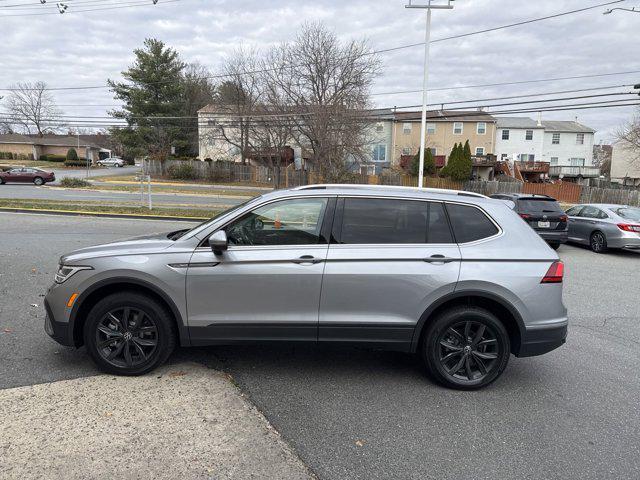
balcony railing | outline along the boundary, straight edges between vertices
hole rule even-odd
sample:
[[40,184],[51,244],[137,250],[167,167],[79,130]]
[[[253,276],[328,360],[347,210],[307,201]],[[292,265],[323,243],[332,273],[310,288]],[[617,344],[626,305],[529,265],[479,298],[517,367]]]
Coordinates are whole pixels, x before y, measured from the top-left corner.
[[585,178],[590,177],[599,177],[600,173],[599,167],[589,166],[551,166],[549,172],[551,176],[558,177],[562,176],[565,177],[581,177]]
[[549,173],[550,165],[548,162],[524,161],[518,161],[517,164],[520,172],[525,173],[542,173],[544,174]]
[[485,156],[472,156],[472,165],[475,167],[495,167],[497,164],[497,159],[495,155],[489,155]]

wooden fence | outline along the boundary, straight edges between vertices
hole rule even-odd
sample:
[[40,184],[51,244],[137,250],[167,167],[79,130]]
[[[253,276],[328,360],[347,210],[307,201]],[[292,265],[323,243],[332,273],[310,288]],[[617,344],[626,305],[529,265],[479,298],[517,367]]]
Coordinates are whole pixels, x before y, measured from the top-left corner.
[[[273,169],[268,167],[247,165],[227,162],[210,162],[175,160],[166,160],[165,162],[153,161],[145,161],[143,165],[146,174],[165,176],[187,180],[203,180],[213,183],[242,183],[281,188],[291,188],[303,185],[323,183],[322,179],[312,171],[296,170],[291,166],[287,168]],[[564,203],[613,203],[640,206],[639,190],[635,188],[606,188],[592,187],[566,182],[552,184],[544,183],[536,183],[485,181],[477,181],[459,182],[444,178],[424,177],[424,187],[470,191],[486,195],[501,193],[522,193],[548,195]],[[380,175],[368,175],[354,174],[350,182],[358,184],[406,186],[417,187],[417,177],[397,172],[386,172]]]

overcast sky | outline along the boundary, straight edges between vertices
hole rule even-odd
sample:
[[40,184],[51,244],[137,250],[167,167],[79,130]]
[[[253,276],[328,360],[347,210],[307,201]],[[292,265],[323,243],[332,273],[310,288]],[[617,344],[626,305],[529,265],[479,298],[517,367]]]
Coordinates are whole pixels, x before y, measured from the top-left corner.
[[[128,4],[137,0],[69,0],[69,10],[63,15],[4,16],[10,13],[43,13],[53,2],[43,6],[36,0],[0,0],[0,88],[20,81],[45,80],[50,87],[103,85],[108,77],[116,80],[133,59],[132,50],[141,46],[146,37],[156,37],[178,50],[186,62],[198,61],[216,73],[225,56],[239,44],[262,49],[294,37],[302,21],[321,21],[344,39],[365,37],[375,50],[424,41],[424,11],[404,8],[405,0],[178,0],[170,3],[138,7],[78,13],[73,11],[110,3]],[[518,27],[433,44],[431,51],[430,86],[437,88],[640,70],[637,48],[640,37],[640,14],[617,11],[610,15],[602,15],[606,6],[590,11]],[[432,39],[493,27],[597,4],[606,0],[546,0],[526,1],[504,0],[457,0],[452,11],[434,11]],[[431,103],[584,88],[640,83],[640,73],[607,77],[505,86],[434,91],[429,95]],[[384,68],[373,89],[373,93],[421,89],[423,48],[419,46],[380,55]],[[576,115],[579,121],[599,131],[597,138],[608,140],[617,127],[633,114],[632,107],[545,113],[542,118],[573,120]],[[81,91],[56,92],[55,97],[66,115],[103,115],[115,102],[107,88]],[[377,95],[373,97],[378,107],[413,105],[421,103],[421,94]],[[615,6],[627,7],[640,6],[640,0],[628,0]],[[17,10],[6,5],[29,4],[29,10]]]

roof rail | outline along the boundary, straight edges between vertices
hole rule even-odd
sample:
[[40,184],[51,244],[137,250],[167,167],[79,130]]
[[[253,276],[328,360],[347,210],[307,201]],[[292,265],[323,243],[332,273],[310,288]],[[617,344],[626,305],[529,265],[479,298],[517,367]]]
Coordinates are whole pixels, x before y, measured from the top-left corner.
[[401,186],[373,185],[366,184],[316,184],[312,185],[306,185],[293,188],[292,190],[317,190],[346,188],[351,189],[374,190],[386,190],[390,189],[397,190],[402,190],[419,191],[429,193],[437,193],[472,197],[479,198],[490,198],[482,194],[474,192],[449,189],[435,188],[425,188]]

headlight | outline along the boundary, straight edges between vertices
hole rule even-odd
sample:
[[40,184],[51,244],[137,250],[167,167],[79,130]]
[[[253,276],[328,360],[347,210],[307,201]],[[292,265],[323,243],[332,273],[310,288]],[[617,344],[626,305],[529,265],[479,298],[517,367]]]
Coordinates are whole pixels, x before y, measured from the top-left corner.
[[56,283],[60,284],[64,282],[69,278],[79,271],[84,270],[91,270],[94,268],[90,266],[77,266],[59,265],[56,273],[54,279]]

